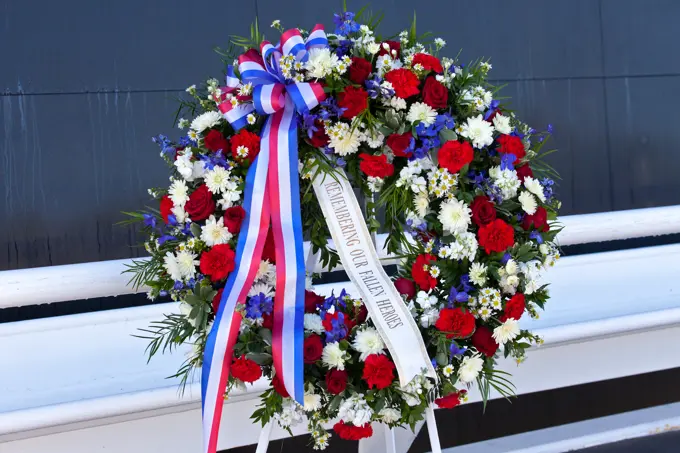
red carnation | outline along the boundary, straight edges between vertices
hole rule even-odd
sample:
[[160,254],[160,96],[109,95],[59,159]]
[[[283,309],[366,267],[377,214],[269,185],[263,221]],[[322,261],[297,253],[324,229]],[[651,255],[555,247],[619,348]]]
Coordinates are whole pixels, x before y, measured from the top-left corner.
[[441,146],[438,155],[439,166],[446,169],[453,174],[457,173],[465,166],[472,162],[474,156],[473,149],[469,142],[465,141],[461,142],[451,140],[453,141],[448,141]]
[[223,135],[220,131],[212,129],[205,137],[204,140],[204,144],[206,148],[212,151],[216,152],[221,150],[226,153],[229,149],[229,141]]
[[395,157],[405,157],[409,158],[414,154],[410,151],[407,151],[411,145],[411,141],[413,137],[412,133],[409,131],[403,134],[392,134],[387,137],[386,142],[387,146],[391,149]]
[[252,383],[259,379],[262,375],[262,371],[259,365],[253,361],[248,359],[244,356],[241,356],[233,361],[231,368],[231,373],[233,377],[247,383]]
[[216,282],[226,278],[229,273],[235,268],[234,257],[235,259],[235,253],[228,244],[220,244],[215,246],[211,249],[202,253],[200,260],[200,269],[202,273],[210,277],[211,281]]
[[247,148],[247,155],[245,158],[250,162],[252,162],[260,151],[260,136],[245,129],[242,129],[239,133],[231,137],[231,151],[233,158],[240,161],[244,159],[244,157],[239,156],[238,151],[239,147],[243,146],[243,147]]
[[448,88],[436,80],[435,77],[431,76],[426,79],[422,92],[423,102],[434,109],[443,109],[447,107],[448,97]]
[[329,393],[334,394],[338,394],[342,392],[346,389],[348,378],[348,373],[343,370],[331,369],[326,373],[325,380],[327,389]]
[[412,71],[402,68],[392,70],[385,75],[384,79],[392,84],[396,96],[405,99],[419,94],[419,86],[420,82],[417,76]]
[[524,294],[518,293],[513,296],[506,304],[504,312],[499,319],[503,323],[509,319],[513,319],[518,320],[520,319],[526,307]]
[[533,179],[533,172],[530,167],[529,164],[525,164],[520,166],[515,167],[517,174],[518,177],[523,183],[525,179],[527,177],[532,177]]
[[380,390],[390,386],[394,378],[394,373],[395,365],[388,357],[382,354],[371,354],[365,359],[362,377],[367,383],[369,388],[375,387]]
[[504,221],[500,219],[497,219],[481,227],[478,233],[479,243],[485,250],[487,254],[495,252],[503,252],[514,244],[514,231],[512,227]]
[[458,392],[454,392],[446,396],[441,398],[435,399],[435,402],[439,408],[450,409],[456,407],[461,403],[460,398],[465,395],[467,391],[463,389]]
[[409,299],[413,299],[416,294],[416,288],[414,282],[411,280],[403,277],[397,279],[394,283],[395,287],[401,295],[405,295]]
[[414,66],[418,64],[422,65],[425,70],[429,70],[433,71],[437,73],[443,73],[443,68],[438,58],[431,55],[420,53],[418,53],[413,56],[412,65]]
[[429,254],[420,254],[416,259],[412,267],[412,278],[422,291],[428,291],[436,286],[438,280],[430,274],[429,269],[430,263],[436,262],[436,256]]
[[530,230],[532,226],[537,230],[543,232],[548,232],[550,228],[547,217],[547,210],[543,207],[538,207],[535,213],[531,215],[525,215],[522,222],[522,228],[525,230]]
[[338,94],[338,106],[345,109],[342,114],[342,118],[352,119],[368,108],[368,93],[361,87],[347,86],[344,91]]
[[358,156],[361,159],[360,168],[367,176],[379,178],[385,178],[393,175],[394,171],[394,166],[387,161],[387,156],[383,154],[375,156],[366,153],[362,153]]
[[212,303],[213,313],[215,313],[216,314],[219,308],[219,305],[221,301],[224,289],[225,288],[220,288],[217,292],[215,296],[213,298]]
[[273,329],[273,314],[263,314],[262,316],[263,318],[262,327],[271,330]]
[[524,158],[526,154],[523,142],[520,138],[516,136],[506,135],[501,135],[497,140],[500,146],[499,145],[498,152],[503,153],[512,154],[516,156],[518,160]]
[[185,206],[185,210],[189,216],[191,220],[195,222],[207,219],[207,218],[214,213],[216,204],[206,184],[202,184],[191,194]]
[[266,238],[262,254],[262,260],[268,260],[271,264],[276,264],[275,244],[274,242],[273,229],[270,227]]
[[161,199],[159,208],[161,216],[166,224],[169,223],[169,217],[172,213],[171,209],[175,206],[172,201],[168,195],[164,195]]
[[282,380],[280,379],[278,375],[274,375],[272,379],[272,386],[277,393],[283,397],[286,398],[290,396],[286,389],[284,384]]
[[246,213],[242,206],[232,206],[227,209],[224,214],[224,224],[231,233],[235,234],[240,233],[241,225],[245,217]]
[[329,142],[329,138],[325,131],[325,126],[323,122],[317,119],[314,124],[316,129],[313,133],[312,137],[308,138],[308,142],[314,147],[319,148],[326,146]]
[[460,307],[454,308],[445,308],[440,311],[439,317],[434,326],[439,330],[446,333],[446,337],[449,339],[454,338],[467,338],[474,332],[475,326],[475,319],[470,311],[465,311]]
[[325,298],[311,291],[305,290],[305,313],[316,313],[318,305],[324,302]]
[[322,354],[323,350],[323,346],[322,341],[319,335],[313,334],[304,339],[303,349],[304,363],[309,364],[313,363],[321,359]]
[[472,212],[472,220],[476,225],[480,227],[487,224],[496,219],[496,210],[493,204],[487,196],[480,195],[475,197],[470,205],[470,208]]
[[[389,53],[390,56],[394,58],[399,58],[401,53],[401,42],[397,41],[388,40],[381,43],[379,51],[377,56],[381,56]],[[396,55],[393,54],[393,51],[396,51]]]
[[372,64],[367,60],[363,58],[357,57],[352,57],[352,62],[349,68],[349,78],[352,82],[356,84],[363,85],[366,80],[372,71]]
[[493,357],[497,350],[498,350],[499,346],[493,338],[491,330],[484,326],[478,326],[474,334],[472,335],[471,340],[474,346],[477,350],[483,354],[488,357]]
[[367,423],[361,426],[355,426],[350,424],[346,424],[342,420],[333,426],[333,429],[339,438],[347,440],[359,440],[365,438],[371,437],[373,433],[372,427],[370,423]]

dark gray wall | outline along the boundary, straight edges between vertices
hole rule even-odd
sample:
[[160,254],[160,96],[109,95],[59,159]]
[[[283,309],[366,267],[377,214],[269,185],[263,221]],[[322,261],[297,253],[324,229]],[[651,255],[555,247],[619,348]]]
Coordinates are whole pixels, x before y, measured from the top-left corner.
[[[112,225],[121,219],[120,210],[133,210],[147,203],[146,187],[165,184],[167,171],[149,137],[159,133],[173,133],[174,97],[188,85],[220,74],[222,66],[212,47],[226,45],[229,34],[246,34],[251,18],[258,14],[265,29],[273,19],[281,19],[285,25],[309,27],[321,18],[328,26],[341,2],[258,0],[233,1],[121,0],[114,2],[23,0],[0,0],[0,139],[0,270],[136,256],[134,230]],[[383,33],[394,33],[407,26],[415,6],[420,30],[432,30],[447,41],[451,54],[462,48],[464,61],[485,55],[493,60],[493,78],[508,85],[502,93],[513,98],[512,107],[537,129],[551,122],[555,128],[555,145],[561,149],[552,161],[564,177],[560,189],[565,214],[624,209],[680,203],[680,131],[675,101],[680,95],[680,65],[676,33],[680,3],[674,0],[489,0],[482,2],[455,0],[373,0],[372,7],[386,11]],[[350,8],[358,9],[362,2],[348,1]]]

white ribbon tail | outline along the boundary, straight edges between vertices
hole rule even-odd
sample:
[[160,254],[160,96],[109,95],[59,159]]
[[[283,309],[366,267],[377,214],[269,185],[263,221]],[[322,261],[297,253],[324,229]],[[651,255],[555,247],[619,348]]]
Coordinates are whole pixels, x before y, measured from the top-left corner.
[[270,437],[273,425],[273,421],[269,421],[263,426],[259,436],[256,451],[255,453],[266,453],[269,445]]
[[426,416],[426,421],[428,432],[431,448],[432,453],[442,453],[439,438],[435,415],[434,410],[434,403],[430,403],[425,410]]

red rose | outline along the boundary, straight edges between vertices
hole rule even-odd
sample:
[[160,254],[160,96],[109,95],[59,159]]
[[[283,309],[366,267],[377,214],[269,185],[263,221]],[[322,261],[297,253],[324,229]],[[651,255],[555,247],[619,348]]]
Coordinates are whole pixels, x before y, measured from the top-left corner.
[[242,206],[232,206],[227,209],[224,214],[224,224],[231,233],[235,234],[240,233],[241,225],[245,217],[246,213]]
[[513,296],[506,304],[503,315],[498,319],[503,323],[509,319],[513,319],[518,320],[520,319],[526,307],[524,294],[518,293]]
[[316,128],[311,138],[308,138],[309,143],[314,147],[319,148],[326,146],[329,142],[329,138],[325,131],[325,125],[320,120],[316,120],[314,124]]
[[211,249],[202,253],[200,260],[200,271],[204,274],[210,277],[211,281],[216,282],[225,278],[235,267],[234,259],[235,257],[235,253],[228,244],[220,244],[215,246]]
[[206,184],[202,184],[191,194],[185,206],[185,210],[189,216],[191,220],[195,222],[207,219],[211,215],[214,213],[216,204]]
[[495,252],[503,252],[514,244],[514,231],[512,227],[504,221],[500,219],[497,219],[481,227],[478,233],[479,243],[485,250],[487,254]]
[[364,367],[362,377],[367,383],[369,388],[375,387],[380,390],[390,386],[394,378],[394,373],[395,365],[387,356],[380,354],[372,354],[367,357],[364,363]]
[[443,73],[443,68],[438,58],[431,55],[420,53],[414,55],[412,62],[412,66],[415,66],[417,64],[421,64],[425,70],[429,70],[433,71],[437,73]]
[[[394,41],[388,40],[381,43],[379,51],[377,56],[381,56],[389,53],[393,58],[399,58],[401,53],[401,43],[398,41]],[[396,51],[396,57],[393,53],[393,51]]]
[[356,84],[363,85],[366,80],[372,71],[372,64],[367,60],[363,58],[357,57],[352,57],[352,62],[349,68],[349,78],[352,82]]
[[359,440],[365,438],[371,437],[373,433],[372,427],[370,423],[367,423],[361,426],[356,426],[349,424],[345,424],[342,420],[333,426],[333,429],[339,438],[346,440]]
[[159,208],[161,216],[166,224],[169,223],[169,217],[172,213],[171,209],[175,206],[172,201],[168,195],[164,195],[161,199]]
[[411,279],[403,278],[397,278],[394,284],[396,288],[401,295],[405,295],[409,299],[413,299],[416,294],[416,288],[414,283]]
[[279,379],[278,375],[274,375],[272,379],[272,386],[277,393],[283,397],[286,398],[290,396],[285,387],[282,380],[280,379]]
[[387,146],[391,149],[395,157],[405,157],[409,158],[414,154],[410,151],[405,151],[410,147],[412,138],[413,138],[412,133],[409,131],[403,134],[392,134],[387,137],[386,142]]
[[223,294],[224,288],[220,288],[217,293],[213,298],[212,303],[213,313],[217,314],[221,300]]
[[440,311],[439,317],[434,326],[439,330],[446,333],[446,337],[449,339],[454,338],[467,338],[472,334],[475,328],[475,319],[470,311],[465,311],[460,307],[454,308],[445,308]]
[[472,213],[472,221],[479,227],[487,224],[496,219],[496,210],[493,204],[487,196],[480,195],[474,198],[470,206]]
[[472,335],[471,340],[474,346],[477,350],[483,354],[488,357],[493,357],[497,350],[498,350],[499,346],[493,338],[491,330],[484,326],[478,326],[474,334]]
[[423,102],[434,109],[443,109],[447,107],[448,97],[448,90],[444,85],[439,82],[432,76],[429,76],[426,80],[422,90]]
[[522,224],[523,230],[530,230],[532,226],[537,230],[543,232],[548,232],[550,228],[548,222],[546,209],[543,207],[538,207],[533,215],[526,215],[523,219]]
[[516,136],[506,135],[501,135],[497,140],[500,146],[499,145],[498,152],[503,153],[512,154],[516,156],[518,160],[524,158],[526,154],[523,142],[520,138]]
[[342,115],[343,118],[352,119],[368,108],[368,94],[362,87],[347,86],[342,92],[338,94],[338,106],[345,109]]
[[323,346],[321,338],[317,334],[313,334],[304,339],[303,349],[304,363],[309,364],[313,363],[317,361],[321,358],[323,350]]
[[429,264],[436,261],[436,256],[429,254],[421,254],[416,259],[412,267],[412,278],[422,291],[428,291],[436,286],[437,282],[436,278],[432,277],[429,271]]
[[455,407],[460,404],[460,397],[466,394],[468,392],[464,389],[458,392],[454,392],[446,396],[441,398],[435,399],[435,402],[439,408],[450,409]]
[[420,82],[417,76],[412,71],[402,68],[392,70],[385,75],[384,79],[392,84],[396,96],[405,99],[419,94],[419,86]]
[[318,305],[324,302],[325,298],[311,291],[305,290],[305,313],[316,313]]
[[466,141],[461,142],[451,140],[453,141],[448,141],[441,146],[438,155],[439,166],[446,169],[453,174],[457,173],[466,165],[472,162],[474,155],[472,146]]
[[345,390],[347,385],[348,377],[348,373],[343,370],[331,369],[326,373],[325,380],[327,389],[329,393],[337,395]]
[[[252,162],[260,151],[260,138],[258,135],[248,131],[244,128],[237,134],[231,137],[231,151],[233,158],[240,161],[246,159],[250,162]],[[247,151],[247,157],[240,157],[238,151],[241,146],[245,147]]]
[[224,137],[220,131],[212,129],[205,137],[204,140],[204,144],[206,148],[212,151],[216,152],[221,150],[226,153],[229,149],[229,141]]
[[362,171],[368,176],[379,178],[385,178],[393,175],[394,171],[394,166],[387,161],[387,156],[383,154],[376,156],[364,153],[360,153],[359,158],[361,159],[360,170]]
[[245,356],[241,356],[233,361],[231,368],[231,373],[233,377],[244,382],[250,383],[254,382],[260,378],[262,374],[262,371],[259,365],[253,361],[248,359]]
[[275,244],[274,242],[273,229],[269,227],[269,229],[265,242],[262,255],[262,260],[268,260],[271,264],[276,264]]
[[533,179],[533,172],[530,167],[529,164],[525,164],[520,166],[515,167],[517,174],[518,177],[523,183],[525,179],[527,177],[532,177]]
[[368,316],[368,311],[365,305],[361,305],[358,310],[358,312],[356,316],[357,323],[360,324],[365,322]]

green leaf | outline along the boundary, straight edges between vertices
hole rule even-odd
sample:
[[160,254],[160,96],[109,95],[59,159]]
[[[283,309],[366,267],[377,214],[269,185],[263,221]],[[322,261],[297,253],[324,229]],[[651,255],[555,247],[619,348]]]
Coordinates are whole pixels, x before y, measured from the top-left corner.
[[273,362],[271,354],[260,352],[261,353],[250,352],[246,354],[246,358],[250,359],[259,365],[262,366],[270,364]]
[[458,137],[454,130],[445,128],[441,130],[439,134],[442,144],[446,142],[451,141],[457,140]]
[[190,227],[191,232],[195,238],[196,236],[197,238],[201,236],[201,226],[196,223],[192,223]]

